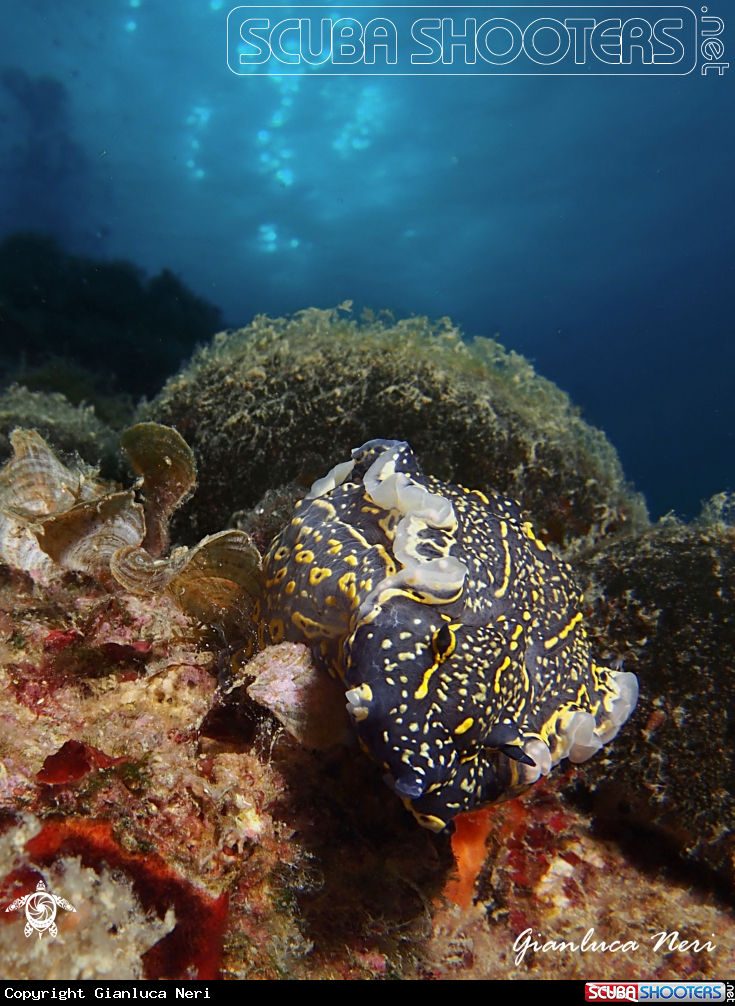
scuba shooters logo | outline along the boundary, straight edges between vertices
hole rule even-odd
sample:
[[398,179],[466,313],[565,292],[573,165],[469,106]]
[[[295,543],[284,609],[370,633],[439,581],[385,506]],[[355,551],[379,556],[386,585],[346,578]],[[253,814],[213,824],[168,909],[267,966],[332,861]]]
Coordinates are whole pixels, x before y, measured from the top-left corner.
[[[724,23],[721,18],[712,16],[701,16],[701,22],[703,26],[701,32],[703,39],[700,46],[700,53],[704,60],[701,71],[704,76],[710,70],[715,68],[721,77],[729,66],[729,63],[721,62],[725,49],[723,42],[719,37],[724,31]],[[701,7],[703,14],[708,11],[708,7]]]
[[719,58],[721,43],[714,38],[700,55],[698,17],[691,8],[677,5],[647,6],[449,6],[340,6],[339,12],[328,6],[278,6],[250,5],[233,8],[227,18],[227,55],[229,68],[238,75],[338,74],[373,75],[686,75],[696,69],[698,59]]
[[639,1002],[644,1001],[657,1002],[722,1002],[729,1001],[731,983],[713,981],[707,982],[666,982],[662,981],[612,982],[585,982],[585,1000],[589,1002]]
[[58,931],[55,921],[57,913],[59,907],[72,912],[77,911],[67,900],[48,891],[42,879],[37,885],[36,892],[19,898],[6,908],[6,912],[17,910],[24,908],[27,921],[24,930],[25,936],[29,937],[35,930],[40,940],[47,929],[52,937],[56,936]]

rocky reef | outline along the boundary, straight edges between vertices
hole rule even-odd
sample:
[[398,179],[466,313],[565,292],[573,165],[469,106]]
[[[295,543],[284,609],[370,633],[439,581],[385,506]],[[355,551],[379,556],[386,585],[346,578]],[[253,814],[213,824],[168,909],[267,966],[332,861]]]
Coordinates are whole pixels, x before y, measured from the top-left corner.
[[[652,526],[604,436],[584,424],[563,394],[489,339],[466,345],[449,323],[350,321],[342,313],[310,311],[291,319],[259,319],[242,332],[220,337],[164,388],[144,417],[174,423],[179,431],[143,421],[122,436],[130,487],[105,481],[87,462],[50,449],[37,432],[6,430],[14,455],[0,474],[0,878],[3,910],[42,882],[77,908],[58,914],[54,953],[25,936],[18,912],[0,912],[0,939],[8,978],[226,978],[232,980],[463,980],[563,978],[712,978],[729,973],[735,961],[733,870],[732,698],[735,538],[733,497],[721,494],[688,526],[671,517]],[[285,642],[254,653],[260,566],[249,532],[262,549],[283,525],[308,482],[370,436],[409,438],[428,471],[479,488],[500,488],[519,497],[552,548],[564,549],[585,589],[587,623],[597,659],[636,672],[641,688],[638,709],[616,739],[585,766],[562,765],[521,798],[457,817],[453,834],[422,830],[382,782],[382,772],[353,741],[340,684],[317,671],[305,646]],[[41,427],[45,401],[16,390],[28,407],[27,427]]]
[[604,544],[578,565],[590,584],[588,595],[595,609],[591,622],[597,651],[608,658],[619,656],[641,681],[641,698],[629,729],[621,734],[613,760],[601,759],[586,766],[583,772],[592,807],[600,817],[613,818],[628,831],[654,827],[684,858],[705,863],[731,883],[735,875],[735,790],[733,786],[735,749],[735,497],[722,493],[708,502],[699,518],[687,526],[670,515],[640,536]]

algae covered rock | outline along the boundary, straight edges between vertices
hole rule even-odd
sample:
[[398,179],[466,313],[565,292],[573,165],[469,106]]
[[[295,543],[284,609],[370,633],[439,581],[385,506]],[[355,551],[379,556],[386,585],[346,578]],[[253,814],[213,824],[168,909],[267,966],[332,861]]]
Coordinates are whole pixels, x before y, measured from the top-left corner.
[[17,427],[37,429],[52,447],[68,455],[78,454],[88,464],[101,466],[105,477],[117,477],[120,471],[119,434],[97,418],[93,407],[83,404],[74,406],[62,393],[33,392],[21,385],[12,385],[0,393],[0,464],[12,455],[10,433]]
[[306,486],[346,456],[354,446],[374,438],[408,440],[426,473],[473,488],[498,490],[520,500],[543,536],[568,550],[608,534],[645,525],[647,518],[642,498],[627,486],[616,452],[604,435],[584,422],[561,389],[536,374],[528,360],[483,337],[467,343],[447,318],[434,325],[419,317],[393,323],[368,316],[359,324],[345,316],[345,312],[310,309],[286,319],[256,318],[250,326],[233,333],[221,333],[182,370],[145,409],[142,417],[175,426],[195,451],[200,478],[201,494],[180,511],[175,530],[187,541],[220,528],[235,511],[252,509],[267,493],[298,479]]
[[721,493],[707,505],[699,519],[688,526],[669,516],[641,535],[604,545],[582,565],[597,595],[591,626],[598,652],[604,658],[624,657],[626,669],[636,672],[641,687],[637,711],[618,738],[612,755],[582,769],[595,798],[595,809],[638,826],[654,826],[667,834],[676,848],[732,875],[735,840],[735,790],[733,786],[735,751],[735,527],[735,496]]

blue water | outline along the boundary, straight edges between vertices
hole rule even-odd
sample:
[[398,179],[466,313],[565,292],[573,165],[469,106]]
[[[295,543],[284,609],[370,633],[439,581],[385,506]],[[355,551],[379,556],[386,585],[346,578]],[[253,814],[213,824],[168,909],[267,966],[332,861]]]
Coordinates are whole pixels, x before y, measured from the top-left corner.
[[695,515],[703,498],[735,485],[735,342],[733,338],[733,139],[735,71],[683,77],[248,77],[232,75],[226,64],[226,6],[219,0],[65,0],[5,0],[0,38],[0,236],[22,227],[51,232],[71,251],[130,259],[152,272],[171,267],[193,290],[221,307],[230,325],[244,324],[256,313],[284,314],[310,305],[329,307],[351,298],[356,306],[453,318],[468,335],[490,335],[533,360],[538,370],[568,391],[589,422],[603,428],[620,452],[627,474],[645,494],[653,514]]

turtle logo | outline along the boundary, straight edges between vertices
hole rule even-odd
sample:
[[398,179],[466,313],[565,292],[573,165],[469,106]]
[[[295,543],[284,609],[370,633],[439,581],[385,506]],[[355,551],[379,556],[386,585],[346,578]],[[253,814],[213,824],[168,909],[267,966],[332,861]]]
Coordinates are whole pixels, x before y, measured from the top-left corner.
[[33,931],[37,931],[41,940],[44,931],[48,930],[51,936],[57,936],[57,927],[55,922],[58,906],[74,913],[76,909],[67,901],[63,898],[47,891],[44,883],[41,879],[37,885],[36,892],[17,899],[6,909],[6,913],[24,907],[27,921],[24,931],[26,937],[30,936]]

